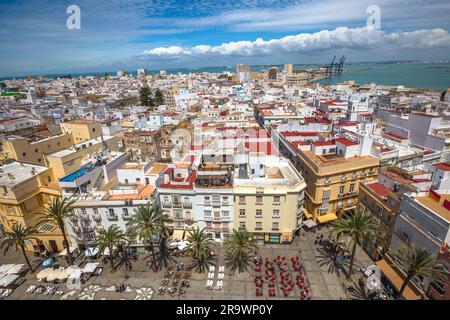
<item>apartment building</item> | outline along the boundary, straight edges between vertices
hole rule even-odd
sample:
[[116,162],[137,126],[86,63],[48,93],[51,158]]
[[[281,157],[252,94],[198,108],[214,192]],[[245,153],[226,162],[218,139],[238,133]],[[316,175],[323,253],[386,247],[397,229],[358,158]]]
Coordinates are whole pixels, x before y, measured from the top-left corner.
[[364,249],[374,261],[379,260],[389,248],[393,233],[396,219],[400,205],[400,196],[398,193],[391,190],[378,181],[371,181],[369,182],[360,183],[358,201],[358,208],[362,213],[370,214],[376,223],[377,227],[376,237],[373,239],[369,239],[364,245]]
[[74,146],[76,144],[96,138],[100,136],[102,132],[100,123],[93,121],[78,120],[60,124],[62,132],[62,134],[48,137],[34,141],[23,137],[16,136],[10,137],[6,140],[2,142],[2,147],[5,157],[20,161],[31,163],[39,165],[44,165],[48,164],[45,158],[46,156]]
[[233,223],[236,228],[246,229],[255,240],[267,243],[290,243],[293,239],[302,222],[302,216],[304,201],[304,190],[306,186],[305,182],[300,174],[287,159],[271,155],[263,157],[250,153],[247,159],[238,162],[234,175],[234,219]]
[[158,186],[157,190],[158,194],[159,202],[164,213],[168,215],[169,219],[167,226],[174,231],[173,237],[177,239],[183,238],[184,231],[189,230],[197,225],[194,219],[194,211],[193,205],[195,201],[195,193],[194,186],[197,176],[197,171],[192,161],[183,161],[177,163],[169,164],[163,173],[163,177],[162,184]]
[[320,223],[325,223],[336,219],[345,213],[356,208],[360,182],[373,180],[377,177],[379,163],[378,159],[368,155],[368,145],[364,142],[359,143],[345,138],[338,138],[333,140],[312,142],[311,146],[311,150],[304,150],[298,149],[297,153],[299,162],[298,167],[307,184],[305,200],[305,215],[308,219],[312,219],[316,220]]
[[438,300],[450,300],[450,247],[448,243],[443,243],[440,250],[438,257],[439,262],[443,264],[443,268],[448,274],[435,275],[434,279],[430,283],[430,285],[428,289],[427,294],[431,299]]
[[61,178],[80,169],[93,154],[98,154],[108,149],[115,150],[117,149],[118,141],[116,137],[104,137],[102,136],[97,138],[73,145],[73,146],[51,154],[47,155],[47,162],[50,167],[52,167],[56,179]]
[[195,183],[195,219],[199,228],[206,228],[206,232],[217,241],[223,241],[232,231],[234,226],[233,221],[234,210],[233,205],[233,164],[205,162],[205,157],[202,162],[198,167],[197,176]]
[[2,142],[2,148],[4,156],[3,157],[38,165],[45,165],[46,161],[45,156],[73,146],[73,139],[71,134],[66,133],[60,135],[52,136],[34,141],[24,137],[15,136],[11,136],[6,140]]
[[[40,217],[39,214],[44,212],[46,205],[50,203],[54,197],[60,197],[60,190],[54,182],[54,176],[51,168],[37,165],[20,162],[13,162],[0,167],[0,229],[7,232],[10,231],[13,224],[19,223],[26,227],[32,227],[36,226]],[[44,252],[46,251],[56,253],[64,249],[62,236],[57,226],[50,223],[46,223],[38,227],[39,232],[36,236],[37,240],[32,240],[27,244],[26,249],[29,252]]]
[[85,249],[95,248],[95,240],[100,230],[107,229],[111,226],[118,226],[124,233],[127,229],[127,224],[132,218],[135,210],[140,206],[155,202],[156,198],[156,185],[161,183],[162,173],[167,165],[156,163],[132,163],[126,162],[126,158],[124,153],[120,154],[118,153],[110,156],[107,162],[101,166],[105,179],[99,182],[97,187],[89,189],[82,193],[72,193],[73,190],[62,181],[60,181],[64,193],[71,193],[73,197],[77,199],[73,206],[75,215],[70,219],[69,225],[70,235],[73,241],[77,243],[82,250]]
[[142,162],[149,161],[159,161],[161,158],[161,134],[160,130],[153,131],[141,130],[137,130],[133,131],[128,131],[125,133],[124,144],[125,147],[130,156],[130,161],[138,161]]

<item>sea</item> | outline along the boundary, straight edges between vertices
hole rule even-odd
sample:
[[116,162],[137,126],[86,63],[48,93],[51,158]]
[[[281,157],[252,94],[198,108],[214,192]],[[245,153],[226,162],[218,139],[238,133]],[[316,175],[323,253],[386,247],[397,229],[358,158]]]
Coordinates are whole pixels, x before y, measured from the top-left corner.
[[[359,84],[368,84],[372,83],[384,85],[400,85],[411,88],[446,89],[450,87],[450,62],[388,62],[381,63],[376,63],[349,64],[344,67],[344,74],[334,76],[317,82],[324,84],[331,84],[340,83],[345,81],[352,80]],[[173,69],[167,69],[165,73],[172,74],[184,74],[204,72],[214,73],[235,72],[235,66],[223,66],[221,67],[189,68]],[[86,76],[95,76],[116,75],[116,71],[110,72],[76,73],[69,74],[73,77]],[[317,69],[321,65],[294,65],[294,70],[306,70]],[[251,70],[257,72],[268,68],[273,65],[258,65],[256,66],[251,66]],[[53,79],[68,75],[66,74],[49,74],[42,77]],[[129,71],[128,74],[136,76],[137,71]],[[153,70],[148,73],[153,74],[159,73],[159,70]],[[27,77],[16,77],[16,79],[22,79]],[[0,79],[1,80],[12,79],[10,78]],[[283,68],[279,65],[280,70]]]

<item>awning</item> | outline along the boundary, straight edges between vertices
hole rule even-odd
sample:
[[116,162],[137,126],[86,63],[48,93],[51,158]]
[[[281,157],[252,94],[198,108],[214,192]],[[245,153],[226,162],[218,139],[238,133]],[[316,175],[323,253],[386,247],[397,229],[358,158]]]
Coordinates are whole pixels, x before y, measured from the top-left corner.
[[185,236],[185,230],[174,230],[172,235],[172,239],[176,241],[183,240]]
[[308,219],[308,220],[303,221],[303,225],[305,225],[308,229],[309,227],[309,229],[314,227],[317,226],[317,223],[312,220]]
[[[391,283],[398,292],[400,289],[404,281],[404,279],[400,273],[391,266],[384,260],[377,261],[376,264],[381,270],[386,279]],[[407,300],[420,300],[422,297],[420,293],[410,285],[407,285],[403,293],[403,297]]]
[[329,213],[331,214],[321,215],[323,216],[318,216],[317,219],[319,223],[324,223],[332,221],[338,219],[338,218],[335,213]]
[[305,216],[307,219],[311,219],[313,216],[313,215],[309,213],[306,209],[307,208],[303,208],[303,212]]

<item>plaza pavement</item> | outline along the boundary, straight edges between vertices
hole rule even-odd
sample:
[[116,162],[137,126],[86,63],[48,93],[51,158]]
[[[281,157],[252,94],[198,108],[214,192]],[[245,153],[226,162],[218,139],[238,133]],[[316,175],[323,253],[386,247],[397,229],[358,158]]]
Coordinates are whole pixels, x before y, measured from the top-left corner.
[[[58,287],[65,292],[65,296],[48,296],[41,294],[29,294],[25,292],[29,285],[36,285],[36,274],[27,274],[25,282],[12,293],[8,298],[0,297],[0,299],[44,299],[57,300],[61,299],[100,300],[140,299],[152,296],[152,300],[263,300],[268,299],[267,286],[263,287],[264,297],[256,297],[253,270],[241,274],[237,272],[233,274],[226,269],[223,290],[206,290],[207,273],[197,274],[192,271],[185,297],[161,295],[157,292],[163,278],[165,269],[156,273],[148,270],[145,257],[148,255],[140,254],[137,262],[132,262],[132,270],[127,272],[129,277],[126,281],[124,267],[120,265],[116,272],[112,273],[109,264],[103,264],[99,258],[100,265],[104,270],[102,275],[93,277],[78,290],[69,290],[64,283]],[[258,244],[258,255],[272,259],[278,255],[285,256],[287,260],[298,255],[305,268],[305,273],[311,289],[311,299],[316,300],[334,300],[355,298],[345,292],[344,288],[345,280],[345,275],[338,272],[328,256],[319,250],[319,246],[314,244],[315,234],[307,231],[303,231],[299,238],[295,239],[293,243],[289,245]],[[0,264],[17,263],[24,263],[23,256],[12,250],[6,255],[0,254]],[[367,266],[373,263],[362,250],[358,248],[355,266],[357,270],[361,266]],[[299,300],[298,290],[291,292],[290,297],[283,297],[277,282],[276,287],[277,296],[269,299],[292,300]],[[224,250],[223,246],[217,245],[216,250],[217,257],[216,266],[225,265]],[[121,293],[110,291],[112,286],[124,284],[128,287],[127,292]],[[182,257],[177,259],[188,265],[190,258]],[[326,229],[322,229],[321,233],[328,235]],[[79,257],[76,262],[80,263],[83,257]],[[61,261],[62,267],[67,264]]]

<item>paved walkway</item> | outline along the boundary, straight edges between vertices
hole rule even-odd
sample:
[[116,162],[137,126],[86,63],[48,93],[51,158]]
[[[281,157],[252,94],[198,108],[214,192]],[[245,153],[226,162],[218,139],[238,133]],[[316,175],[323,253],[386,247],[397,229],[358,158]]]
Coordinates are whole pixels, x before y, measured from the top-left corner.
[[[206,289],[207,273],[201,274],[191,273],[190,286],[186,291],[186,297],[172,297],[165,295],[161,296],[157,292],[165,273],[165,269],[156,273],[149,270],[146,261],[146,255],[141,254],[136,262],[132,262],[133,270],[127,272],[129,278],[125,281],[125,274],[123,266],[119,266],[117,272],[111,273],[110,264],[99,263],[105,269],[101,276],[91,278],[86,284],[82,286],[82,290],[74,291],[67,288],[65,284],[58,285],[66,294],[62,299],[106,299],[110,300],[131,299],[137,299],[151,295],[154,300],[175,300],[182,299],[205,300],[261,300],[268,299],[267,289],[264,285],[264,297],[256,297],[256,287],[254,281],[255,274],[252,269],[248,272],[232,274],[228,269],[225,273],[224,288],[219,291]],[[330,257],[320,251],[319,246],[314,244],[315,234],[311,232],[303,232],[303,234],[290,245],[259,245],[258,254],[265,258],[272,259],[278,255],[285,256],[287,260],[298,255],[305,268],[306,277],[310,284],[312,300],[333,300],[355,298],[346,294],[343,287],[345,276],[337,271]],[[50,299],[55,300],[62,298],[59,296],[49,296],[25,293],[29,285],[36,285],[36,273],[28,274],[26,282],[16,289],[8,299]],[[10,263],[23,263],[24,258],[13,250],[5,256],[0,255],[0,265]],[[372,263],[362,250],[358,250],[355,269],[361,266],[367,266]],[[282,297],[280,289],[276,284],[277,296],[270,299],[291,300],[299,300],[299,293],[293,293],[288,297]],[[225,265],[224,248],[218,244],[216,251],[218,260],[216,262],[217,266]],[[124,284],[130,288],[124,293],[117,293],[111,290],[112,286]],[[190,258],[176,258],[186,264],[190,262]],[[61,265],[66,266],[65,262],[61,261]]]

